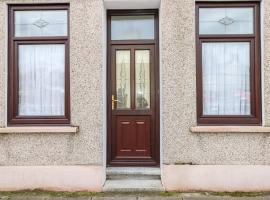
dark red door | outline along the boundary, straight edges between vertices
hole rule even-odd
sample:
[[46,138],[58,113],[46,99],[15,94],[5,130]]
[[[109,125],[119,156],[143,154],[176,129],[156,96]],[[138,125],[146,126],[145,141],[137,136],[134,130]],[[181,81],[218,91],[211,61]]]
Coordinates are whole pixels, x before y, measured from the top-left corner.
[[157,138],[158,140],[157,133],[156,108],[158,107],[156,104],[156,80],[155,51],[155,45],[111,45],[110,66],[110,91],[108,92],[110,99],[108,108],[110,109],[110,139],[110,154],[109,165],[158,165]]

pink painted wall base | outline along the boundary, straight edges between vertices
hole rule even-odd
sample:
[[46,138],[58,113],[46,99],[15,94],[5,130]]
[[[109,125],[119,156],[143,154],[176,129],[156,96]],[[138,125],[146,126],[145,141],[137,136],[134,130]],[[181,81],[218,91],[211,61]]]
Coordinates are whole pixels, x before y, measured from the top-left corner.
[[167,191],[185,191],[183,192],[192,191],[227,191],[231,192],[236,191],[250,192],[255,191],[270,191],[270,166],[256,165],[163,165],[162,176],[162,181],[163,185]]
[[104,171],[102,166],[0,166],[0,191],[6,191],[29,190],[38,189],[42,190],[57,191],[85,191],[98,192],[102,191],[102,178]]

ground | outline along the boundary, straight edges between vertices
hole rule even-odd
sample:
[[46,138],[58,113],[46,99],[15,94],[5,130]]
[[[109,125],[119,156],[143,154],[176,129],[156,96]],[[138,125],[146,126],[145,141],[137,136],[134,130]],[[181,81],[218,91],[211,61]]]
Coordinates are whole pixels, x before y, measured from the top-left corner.
[[208,192],[200,193],[169,193],[165,192],[159,193],[100,193],[78,192],[71,193],[69,192],[56,192],[34,191],[21,191],[19,192],[0,192],[0,200],[164,200],[224,200],[270,200],[270,193],[265,193],[267,192],[261,193],[260,192],[254,193],[243,193],[239,192],[229,193],[206,193]]

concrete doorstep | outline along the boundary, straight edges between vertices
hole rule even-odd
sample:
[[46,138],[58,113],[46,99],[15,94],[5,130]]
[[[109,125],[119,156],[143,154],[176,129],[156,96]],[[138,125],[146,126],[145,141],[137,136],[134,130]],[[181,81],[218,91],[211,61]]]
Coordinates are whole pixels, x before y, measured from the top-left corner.
[[161,182],[160,168],[154,167],[108,167],[106,170],[106,181],[103,187],[103,191],[106,192],[160,192],[164,191],[164,189]]

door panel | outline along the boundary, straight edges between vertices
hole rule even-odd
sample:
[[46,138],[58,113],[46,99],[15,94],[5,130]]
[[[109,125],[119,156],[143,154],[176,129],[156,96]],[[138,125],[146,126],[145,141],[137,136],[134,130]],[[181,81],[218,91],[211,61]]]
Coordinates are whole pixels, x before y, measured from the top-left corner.
[[117,138],[117,158],[124,158],[124,156],[132,157],[139,156],[146,156],[150,158],[150,136],[151,138],[150,131],[150,116],[141,116],[137,117],[131,116],[118,116],[117,119],[117,126],[116,130]]
[[117,144],[118,142],[117,147],[118,147],[117,156],[127,156],[131,154],[132,154],[133,148],[134,135],[134,128],[132,124],[132,121],[127,119],[127,117],[123,117],[125,116],[121,117],[118,117],[117,122]]

